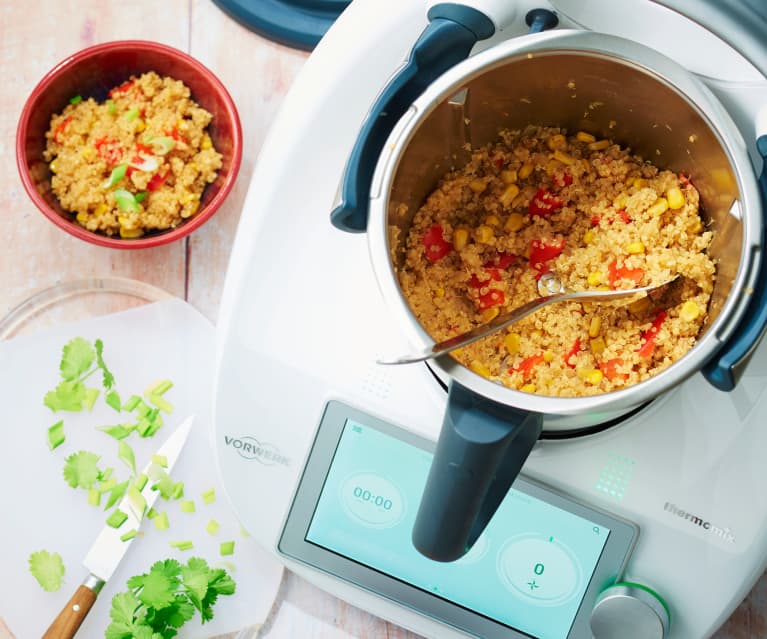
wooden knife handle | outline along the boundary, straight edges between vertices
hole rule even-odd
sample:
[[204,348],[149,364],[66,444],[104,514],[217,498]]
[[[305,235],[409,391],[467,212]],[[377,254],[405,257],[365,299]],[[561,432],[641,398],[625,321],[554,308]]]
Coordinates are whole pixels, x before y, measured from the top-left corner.
[[93,590],[85,585],[80,585],[76,591],[45,633],[41,639],[72,639],[92,607],[97,597],[97,593]]

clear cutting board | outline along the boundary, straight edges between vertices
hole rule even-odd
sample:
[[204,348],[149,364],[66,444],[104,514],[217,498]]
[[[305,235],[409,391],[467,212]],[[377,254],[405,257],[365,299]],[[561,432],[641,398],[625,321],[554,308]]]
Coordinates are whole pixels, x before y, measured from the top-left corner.
[[[148,571],[154,561],[174,557],[184,562],[195,555],[229,570],[237,585],[236,594],[218,599],[212,621],[201,626],[199,613],[179,631],[182,639],[209,637],[263,623],[273,603],[282,575],[282,566],[245,534],[229,507],[215,469],[211,451],[210,428],[215,340],[214,327],[187,303],[172,298],[119,313],[58,326],[33,335],[0,342],[0,405],[3,409],[0,434],[0,616],[18,639],[40,637],[87,574],[81,562],[110,512],[87,504],[87,490],[70,488],[61,475],[65,457],[84,449],[102,455],[100,467],[113,467],[119,480],[128,479],[129,470],[117,457],[117,442],[94,427],[129,421],[130,414],[119,414],[103,403],[103,393],[90,413],[53,413],[42,404],[44,393],[57,385],[62,345],[75,336],[103,340],[105,361],[113,373],[123,401],[158,379],[169,378],[175,385],[164,395],[175,407],[154,438],[141,439],[134,433],[126,440],[134,450],[139,469],[187,415],[196,415],[192,431],[171,477],[185,482],[185,499],[195,500],[196,513],[182,513],[179,501],[166,502],[158,498],[155,508],[168,511],[170,529],[158,532],[151,521],[145,521],[137,538],[78,632],[77,638],[103,638],[113,594],[124,590],[128,577]],[[55,593],[44,592],[28,571],[29,553],[43,549],[60,553],[65,565],[64,585]],[[67,441],[52,452],[47,449],[47,428],[63,418]],[[221,541],[235,541],[235,555],[222,558],[219,553]],[[191,551],[177,551],[169,542],[189,539],[195,544]],[[215,487],[216,501],[205,506],[200,493]],[[205,531],[210,518],[221,524],[215,536]],[[98,372],[88,381],[94,386],[101,383]],[[264,487],[253,486],[254,500]]]

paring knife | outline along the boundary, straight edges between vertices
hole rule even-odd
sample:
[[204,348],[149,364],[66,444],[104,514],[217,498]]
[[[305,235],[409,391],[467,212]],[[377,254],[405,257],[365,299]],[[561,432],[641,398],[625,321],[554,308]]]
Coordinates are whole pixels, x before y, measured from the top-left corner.
[[[138,530],[144,514],[136,512],[135,501],[126,494],[117,507],[129,517],[118,529],[105,525],[87,554],[83,563],[90,573],[71,598],[45,633],[42,639],[72,639],[93,605],[98,594],[114,572],[135,538],[123,542],[120,537],[132,529]],[[178,458],[188,436],[194,417],[190,416],[185,420],[157,451],[157,455],[164,456],[167,461],[166,473],[170,471]],[[150,489],[154,482],[149,480],[141,492],[146,502],[145,512],[149,510],[160,492]],[[148,475],[151,462],[142,471]]]

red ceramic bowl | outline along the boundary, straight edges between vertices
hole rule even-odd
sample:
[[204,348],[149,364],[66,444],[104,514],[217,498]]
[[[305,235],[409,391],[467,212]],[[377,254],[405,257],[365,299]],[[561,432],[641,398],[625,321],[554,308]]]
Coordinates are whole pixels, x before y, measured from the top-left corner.
[[[231,190],[241,164],[242,148],[242,132],[238,114],[232,98],[221,82],[201,63],[179,50],[154,42],[132,40],[103,43],[80,51],[64,60],[43,77],[24,105],[17,128],[16,147],[17,166],[26,191],[34,203],[52,222],[72,235],[94,244],[121,249],[145,248],[169,243],[187,235],[206,222],[218,209]],[[197,213],[175,228],[134,239],[104,236],[87,230],[76,223],[72,214],[63,210],[50,189],[50,171],[43,157],[46,141],[45,135],[52,115],[63,110],[72,96],[94,97],[99,103],[107,98],[109,90],[125,81],[132,75],[136,76],[148,71],[155,71],[161,76],[169,76],[185,83],[191,90],[192,99],[213,115],[208,131],[214,146],[223,157],[223,163],[216,180],[205,189]]]

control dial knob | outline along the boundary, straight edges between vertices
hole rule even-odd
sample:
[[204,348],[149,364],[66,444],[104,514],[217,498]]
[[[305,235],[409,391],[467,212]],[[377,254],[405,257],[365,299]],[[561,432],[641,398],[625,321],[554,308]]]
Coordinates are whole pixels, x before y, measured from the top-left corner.
[[645,586],[633,583],[619,582],[603,591],[597,600],[591,616],[591,628],[594,639],[664,639],[668,633],[670,622],[670,617],[667,605],[659,595]]

